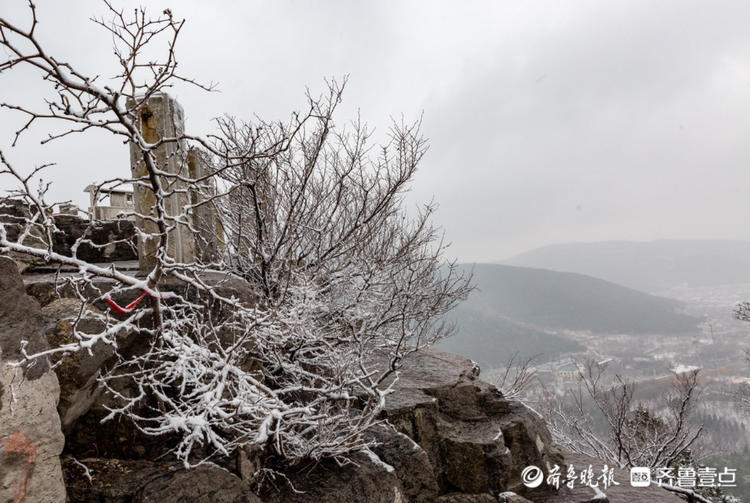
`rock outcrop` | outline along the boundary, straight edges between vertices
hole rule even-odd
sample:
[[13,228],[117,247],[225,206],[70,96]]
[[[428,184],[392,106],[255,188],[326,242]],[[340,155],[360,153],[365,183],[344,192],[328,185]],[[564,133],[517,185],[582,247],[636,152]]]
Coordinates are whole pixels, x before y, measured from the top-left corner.
[[356,459],[357,464],[339,467],[329,462],[286,473],[289,482],[280,481],[276,492],[261,495],[264,502],[310,503],[314,502],[389,503],[429,502],[446,503],[632,503],[638,501],[657,503],[679,503],[682,499],[657,487],[632,488],[626,470],[616,470],[615,479],[621,484],[606,489],[606,494],[586,486],[529,489],[521,481],[521,472],[529,465],[540,466],[546,473],[553,465],[602,468],[604,462],[583,456],[561,453],[554,446],[544,422],[533,412],[521,404],[504,399],[495,387],[478,379],[479,370],[473,362],[460,356],[428,350],[413,355],[406,361],[393,393],[388,396],[384,417],[393,425],[376,428],[370,434],[380,444],[373,449],[382,462],[375,462],[364,457]]
[[[189,470],[166,460],[171,438],[143,436],[129,422],[115,420],[100,425],[109,398],[95,387],[96,377],[114,356],[110,346],[94,347],[92,353],[68,356],[52,371],[43,360],[31,367],[9,367],[6,363],[20,360],[20,341],[25,339],[31,352],[68,341],[72,334],[72,320],[80,310],[79,300],[65,297],[65,290],[55,290],[47,278],[24,286],[13,262],[0,256],[0,345],[3,363],[0,379],[0,497],[10,501],[43,502],[65,501],[76,502],[118,503],[175,502],[182,501],[240,503],[491,503],[581,503],[590,501],[676,503],[681,499],[658,488],[631,488],[624,470],[615,472],[620,485],[607,489],[605,499],[592,487],[527,489],[521,481],[521,471],[532,464],[547,472],[552,465],[603,466],[598,460],[558,453],[541,418],[522,404],[506,400],[495,387],[480,380],[478,366],[461,356],[428,350],[408,356],[382,414],[383,423],[368,432],[376,457],[359,453],[344,467],[330,461],[298,466],[274,477],[263,469],[266,461],[259,452],[246,452]],[[79,330],[98,330],[96,318],[81,320]],[[126,333],[121,351],[137,351]],[[62,434],[57,407],[60,386],[62,390],[59,412],[65,425],[66,439]],[[38,293],[44,308],[24,292]],[[64,439],[67,443],[61,472],[60,459]],[[238,292],[238,296],[252,302],[248,292]],[[165,284],[166,289],[184,288],[176,284]]]
[[[369,433],[378,444],[373,450],[383,463],[360,459],[356,466],[334,467],[323,465],[289,474],[291,484],[263,500],[306,503],[315,501],[350,502],[480,503],[497,501],[500,492],[524,489],[520,477],[521,471],[530,464],[545,467],[563,461],[562,455],[553,448],[550,436],[542,420],[521,404],[505,400],[495,387],[478,379],[479,369],[470,359],[429,349],[410,356],[405,362],[393,392],[387,398],[383,416],[391,426],[382,426]],[[304,494],[295,493],[292,487],[304,490]]]
[[29,351],[43,351],[47,347],[44,339],[42,315],[39,304],[25,293],[23,284],[15,263],[8,258],[0,257],[0,469],[0,501],[57,502],[65,501],[65,491],[59,458],[65,444],[57,409],[59,386],[56,374],[41,360],[31,367],[15,366],[21,357],[20,341],[27,340]]
[[449,353],[427,350],[411,355],[405,362],[394,392],[388,397],[384,416],[400,432],[408,436],[428,454],[440,493],[497,494],[503,491],[522,489],[521,472],[528,465],[546,466],[561,462],[563,456],[552,447],[552,440],[542,420],[522,404],[506,400],[495,387],[478,379],[479,369],[471,360]]

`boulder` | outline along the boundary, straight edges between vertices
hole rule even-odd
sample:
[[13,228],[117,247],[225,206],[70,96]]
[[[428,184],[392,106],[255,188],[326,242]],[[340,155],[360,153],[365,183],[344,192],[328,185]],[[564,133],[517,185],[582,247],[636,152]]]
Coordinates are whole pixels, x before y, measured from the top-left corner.
[[0,257],[0,468],[0,501],[58,502],[66,499],[59,457],[65,443],[57,411],[59,388],[57,377],[44,359],[40,359],[30,366],[16,366],[21,357],[21,340],[28,341],[27,349],[31,352],[44,351],[47,347],[43,332],[43,322],[39,304],[26,294],[16,265],[13,261],[5,257]]
[[181,470],[171,473],[170,476],[157,478],[145,486],[136,502],[141,503],[180,503],[188,501],[199,503],[262,503],[237,476],[222,468],[210,465],[203,465],[191,470]]
[[[26,341],[26,351],[31,354],[43,351],[49,347],[43,332],[43,320],[39,303],[27,294],[16,264],[9,258],[0,256],[0,358],[5,361],[17,361],[23,358],[21,345],[22,341]],[[26,379],[34,380],[42,376],[47,371],[49,367],[45,359],[38,359],[28,366],[24,366],[24,375]]]
[[[53,359],[60,384],[61,392],[58,408],[63,429],[66,434],[70,433],[75,422],[95,404],[102,399],[103,388],[97,379],[115,359],[115,347],[100,340],[88,350],[65,355],[56,355]],[[77,322],[77,331],[86,334],[95,334],[107,328],[104,322],[99,316],[103,313],[94,306],[82,306],[81,300],[70,298],[58,298],[41,308],[47,342],[52,348],[75,341],[73,326]],[[124,331],[116,336],[119,352],[125,353],[137,337],[136,332]],[[114,405],[111,401],[104,399],[103,404]]]
[[270,493],[261,494],[263,503],[408,503],[412,501],[406,497],[399,479],[394,472],[394,468],[361,455],[356,455],[352,463],[341,466],[332,461],[324,461],[311,466],[300,467],[284,472],[288,480],[277,479],[278,489]]
[[59,458],[65,442],[56,408],[59,389],[56,375],[50,370],[33,380],[23,379],[20,371],[4,361],[0,365],[0,384],[5,392],[2,397],[0,412],[0,501],[29,502],[61,502],[65,500],[65,491]]
[[432,465],[440,494],[497,494],[504,491],[524,489],[520,477],[522,469],[531,464],[542,466],[561,462],[563,456],[552,447],[551,437],[542,420],[522,404],[505,400],[495,387],[478,379],[479,369],[472,361],[456,355],[430,350],[424,350],[409,356],[405,361],[392,393],[387,398],[384,416],[398,431],[410,437],[425,451]]
[[[101,342],[94,345],[91,352],[85,351],[63,356],[58,354],[52,356],[61,389],[58,409],[66,438],[65,453],[78,457],[90,457],[135,458],[160,456],[171,448],[170,437],[156,437],[143,434],[129,420],[117,418],[102,424],[101,420],[109,414],[107,407],[119,405],[111,394],[104,392],[97,379],[114,359],[114,347]],[[78,298],[72,298],[73,292],[64,288],[56,289],[53,279],[26,284],[25,291],[39,296],[44,306],[40,311],[38,303],[24,293],[24,285],[16,274],[17,283],[11,284],[5,266],[13,262],[0,256],[0,301],[6,291],[9,298],[0,310],[0,324],[11,328],[0,331],[0,345],[5,353],[20,357],[18,341],[23,338],[31,339],[28,347],[36,351],[73,341],[73,323],[82,307]],[[102,329],[104,324],[94,316],[108,307],[103,302],[88,306],[77,328],[84,333],[94,333]],[[143,349],[144,345],[132,344],[139,340],[138,333],[127,333],[118,335],[118,352],[126,355]],[[134,394],[128,379],[118,379],[110,384],[119,391]],[[46,362],[40,361],[27,371],[32,378],[43,368],[47,368]],[[95,284],[99,289],[107,286],[105,281]],[[20,334],[38,333],[35,339]],[[117,301],[125,304],[131,300],[126,297]]]
[[[115,352],[113,346],[100,342],[91,347],[91,352],[83,351],[53,358],[58,365],[54,368],[61,385],[60,401],[58,405],[63,431],[68,432],[75,421],[86,412],[100,395],[102,390],[97,381],[102,368]],[[81,300],[65,298],[55,300],[42,308],[42,312],[47,340],[51,347],[57,347],[64,344],[75,342],[73,326],[81,310]],[[97,311],[92,308],[86,308],[77,324],[78,330],[84,333],[95,333],[105,328],[104,323],[92,316]]]
[[369,439],[374,440],[378,444],[371,450],[386,464],[394,468],[394,472],[401,484],[405,500],[414,503],[429,503],[436,500],[439,490],[433,466],[426,452],[408,436],[395,430],[391,427],[384,425],[377,425],[368,434]]
[[[79,294],[90,302],[95,301],[93,306],[102,311],[109,310],[108,304],[100,298],[103,292],[110,292],[115,285],[114,281],[107,278],[95,278],[91,283],[74,287],[66,281],[59,281],[53,268],[46,271],[40,266],[26,272],[23,277],[27,294],[36,299],[43,307],[59,299],[79,299]],[[122,305],[126,305],[137,296],[138,292],[132,290],[111,294],[112,299]],[[118,270],[128,273],[132,273],[130,262],[115,264]],[[61,271],[63,276],[76,273],[68,268]]]
[[241,479],[224,469],[212,464],[205,464],[189,470],[180,465],[140,460],[92,459],[79,460],[65,459],[64,464],[65,479],[70,503],[177,503],[189,501],[199,503],[261,503],[257,497]]

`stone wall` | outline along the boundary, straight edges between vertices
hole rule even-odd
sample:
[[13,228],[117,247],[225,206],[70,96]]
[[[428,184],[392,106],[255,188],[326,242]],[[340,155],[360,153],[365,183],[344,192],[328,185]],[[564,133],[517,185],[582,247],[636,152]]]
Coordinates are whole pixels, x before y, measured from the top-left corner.
[[[87,262],[96,263],[138,260],[137,250],[136,229],[132,221],[121,219],[106,221],[90,221],[70,214],[54,214],[53,219],[59,231],[52,234],[52,251],[67,256],[72,256],[72,247],[80,237],[87,241],[80,244],[77,250],[77,257]],[[13,242],[17,239],[22,229],[21,225],[24,218],[29,218],[31,214],[29,208],[21,199],[0,199],[0,222],[5,223],[8,239]],[[44,263],[43,259],[17,253],[12,253],[7,255],[15,261],[21,272]],[[32,234],[22,243],[37,248],[47,247],[37,234]]]

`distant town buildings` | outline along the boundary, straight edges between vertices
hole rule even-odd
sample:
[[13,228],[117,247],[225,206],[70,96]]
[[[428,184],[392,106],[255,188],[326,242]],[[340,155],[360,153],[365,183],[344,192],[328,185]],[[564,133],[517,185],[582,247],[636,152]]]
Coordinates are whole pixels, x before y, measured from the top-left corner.
[[579,373],[579,367],[577,363],[571,360],[559,361],[546,363],[536,366],[536,372],[542,375],[547,375],[553,378],[557,384],[562,384],[574,382],[578,379]]

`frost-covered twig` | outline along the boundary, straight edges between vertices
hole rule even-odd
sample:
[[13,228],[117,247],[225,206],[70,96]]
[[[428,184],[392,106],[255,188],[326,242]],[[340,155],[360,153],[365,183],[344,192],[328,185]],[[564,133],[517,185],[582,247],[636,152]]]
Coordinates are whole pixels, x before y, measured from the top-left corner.
[[92,482],[93,479],[91,474],[91,470],[83,463],[79,461],[75,458],[74,457],[70,457],[71,460],[84,471],[82,472],[89,482]]

